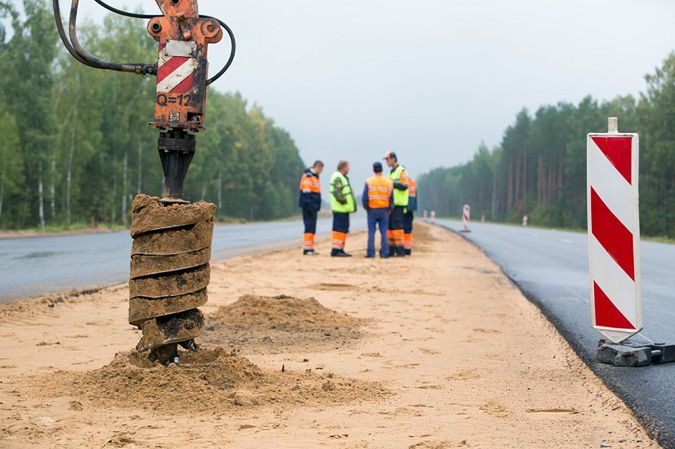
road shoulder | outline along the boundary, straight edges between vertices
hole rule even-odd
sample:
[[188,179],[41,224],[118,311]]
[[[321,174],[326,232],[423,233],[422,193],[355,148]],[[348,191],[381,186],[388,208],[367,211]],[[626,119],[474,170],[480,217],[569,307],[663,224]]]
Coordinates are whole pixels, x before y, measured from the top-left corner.
[[419,225],[413,258],[363,260],[364,235],[351,236],[347,246],[358,256],[352,259],[330,259],[325,242],[320,245],[321,257],[302,257],[297,249],[243,257],[214,264],[207,317],[247,295],[267,297],[315,298],[324,307],[363,320],[363,331],[356,340],[323,345],[276,347],[272,337],[268,346],[248,346],[232,341],[222,343],[263,369],[299,373],[315,373],[382,385],[388,394],[319,403],[297,399],[292,402],[263,402],[251,407],[232,407],[190,414],[168,408],[159,413],[132,402],[111,407],[73,393],[44,395],[29,380],[35,376],[49,376],[58,371],[86,373],[108,364],[117,352],[133,348],[139,334],[126,324],[126,286],[117,286],[54,304],[35,301],[20,310],[5,310],[0,304],[0,403],[0,442],[7,447],[36,447],[45,442],[51,447],[192,447],[258,448],[261,442],[274,442],[275,447],[311,448],[318,447],[449,448],[453,447],[574,448],[582,447],[657,448],[622,402],[599,381],[541,314],[479,249],[445,229]]

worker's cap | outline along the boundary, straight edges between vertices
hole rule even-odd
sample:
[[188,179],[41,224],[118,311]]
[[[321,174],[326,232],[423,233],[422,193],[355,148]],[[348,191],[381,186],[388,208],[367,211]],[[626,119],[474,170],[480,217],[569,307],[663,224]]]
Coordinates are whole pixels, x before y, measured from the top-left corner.
[[379,173],[383,171],[383,167],[381,163],[379,162],[374,162],[373,165],[373,171],[377,173]]
[[389,159],[393,159],[398,160],[397,157],[396,153],[392,151],[387,151],[384,156],[383,160]]

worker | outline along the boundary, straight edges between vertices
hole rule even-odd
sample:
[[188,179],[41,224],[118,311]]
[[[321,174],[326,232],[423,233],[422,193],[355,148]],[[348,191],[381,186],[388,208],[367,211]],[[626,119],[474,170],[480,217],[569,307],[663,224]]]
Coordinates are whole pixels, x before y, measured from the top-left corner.
[[413,231],[414,213],[417,209],[416,181],[412,177],[408,176],[409,190],[408,188],[409,196],[407,209],[404,215],[404,246],[406,255],[411,255],[413,246]]
[[403,166],[398,163],[398,159],[396,153],[391,151],[386,153],[384,159],[391,170],[389,178],[393,183],[394,193],[393,191],[394,206],[390,214],[388,234],[389,238],[390,251],[390,255],[397,257],[405,256],[404,241],[404,215],[408,206],[409,196],[409,185],[408,176]]
[[302,176],[299,188],[300,192],[299,199],[299,205],[302,211],[304,225],[303,250],[303,255],[318,255],[314,248],[315,240],[317,219],[318,213],[321,207],[321,193],[319,176],[323,172],[324,163],[318,159],[311,168],[306,169]]
[[351,254],[345,252],[346,237],[349,232],[350,222],[350,214],[355,212],[357,207],[348,176],[350,165],[348,161],[340,161],[337,167],[337,171],[332,175],[330,182],[330,199],[331,209],[333,213],[332,246],[331,257],[351,257]]
[[374,162],[373,167],[374,175],[366,180],[362,199],[363,207],[367,211],[368,233],[368,241],[366,258],[375,258],[375,235],[378,227],[381,235],[380,258],[389,258],[389,245],[387,231],[388,230],[389,214],[393,206],[393,182],[382,175],[383,169],[381,162]]

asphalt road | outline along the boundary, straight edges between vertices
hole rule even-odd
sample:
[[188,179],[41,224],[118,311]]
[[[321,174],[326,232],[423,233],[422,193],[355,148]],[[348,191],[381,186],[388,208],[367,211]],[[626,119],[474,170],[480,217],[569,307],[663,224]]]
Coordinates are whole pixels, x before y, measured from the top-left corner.
[[[0,301],[68,291],[75,289],[80,290],[124,281],[128,278],[131,241],[128,230],[119,232],[10,239],[0,239]],[[276,222],[224,225],[216,225],[214,232],[212,251],[212,260],[221,260],[244,254],[301,245],[303,228],[301,220]],[[331,219],[320,219],[317,233],[325,236],[330,232]],[[352,218],[352,230],[365,229],[365,216],[358,214]]]
[[[619,368],[599,363],[595,359],[597,343],[601,336],[591,326],[590,315],[587,240],[587,234],[494,224],[473,223],[470,232],[463,235],[484,250],[520,288],[528,298],[537,304],[584,360],[634,411],[638,417],[666,449],[675,449],[675,363],[638,368]],[[675,245],[642,241],[641,245],[644,319],[645,327],[642,333],[653,341],[675,344]],[[439,224],[454,230],[462,229],[461,221],[439,220]]]

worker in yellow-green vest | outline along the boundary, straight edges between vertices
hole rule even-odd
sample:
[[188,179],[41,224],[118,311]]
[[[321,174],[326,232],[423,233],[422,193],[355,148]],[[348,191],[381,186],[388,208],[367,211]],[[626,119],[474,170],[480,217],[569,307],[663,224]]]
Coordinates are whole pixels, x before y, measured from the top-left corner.
[[384,159],[391,170],[388,178],[393,182],[394,194],[394,205],[389,218],[389,225],[388,232],[390,251],[390,255],[396,257],[401,257],[406,255],[404,244],[404,239],[405,235],[404,231],[405,223],[404,218],[409,202],[409,181],[408,176],[403,166],[399,165],[396,152],[386,152]]
[[330,202],[333,215],[332,240],[332,244],[331,257],[351,257],[351,254],[344,251],[347,235],[349,233],[350,221],[350,214],[355,212],[357,208],[355,199],[348,176],[350,166],[348,161],[340,161],[337,167],[337,171],[333,174],[330,180]]

